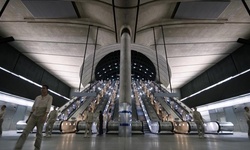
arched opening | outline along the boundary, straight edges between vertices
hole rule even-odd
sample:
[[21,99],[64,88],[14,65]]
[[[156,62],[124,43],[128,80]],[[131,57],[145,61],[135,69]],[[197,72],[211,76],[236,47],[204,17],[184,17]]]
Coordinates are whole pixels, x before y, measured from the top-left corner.
[[[107,55],[100,60],[95,69],[95,76],[96,80],[119,80],[120,64],[120,52],[121,51],[117,50]],[[156,75],[156,71],[155,67],[151,61],[151,60],[141,53],[133,50],[131,52],[131,61],[132,59],[131,66],[132,80],[146,80],[155,81]]]

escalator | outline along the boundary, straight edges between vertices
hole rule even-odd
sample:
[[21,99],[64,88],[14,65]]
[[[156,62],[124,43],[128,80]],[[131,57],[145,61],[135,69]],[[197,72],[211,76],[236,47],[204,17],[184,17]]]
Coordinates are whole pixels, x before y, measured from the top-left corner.
[[[97,133],[97,124],[99,120],[99,113],[101,110],[104,114],[107,105],[110,105],[107,103],[111,102],[109,100],[110,96],[109,96],[113,88],[112,89],[113,83],[109,82],[107,82],[107,83],[103,89],[105,89],[103,93],[102,92],[103,96],[99,102],[99,103],[97,102],[94,109],[93,108],[94,112],[94,121],[92,125],[92,133]],[[77,132],[85,132],[86,124],[85,120],[80,120],[82,121],[78,121],[77,126],[76,128]]]
[[[58,117],[56,122],[54,123],[53,128],[53,132],[62,132],[62,126],[63,120],[67,120],[69,115],[70,117],[74,112],[78,110],[78,108],[85,102],[85,98],[87,97],[75,97],[65,104],[60,108],[58,110]],[[23,130],[26,126],[27,125],[25,121],[23,120],[21,120],[17,122],[16,126],[17,132],[23,132]],[[89,87],[85,89],[84,88],[83,92],[91,91],[93,90],[92,87]],[[92,85],[95,86],[100,82],[96,82]],[[45,129],[46,124],[45,122],[43,132]],[[70,125],[71,125],[75,126],[74,122],[73,124],[70,123]],[[34,128],[33,132],[36,132],[36,129]],[[73,129],[72,131],[75,129],[73,128],[71,129]],[[66,114],[68,115],[65,115]]]
[[77,110],[72,113],[70,114],[72,115],[69,115],[67,120],[73,120],[71,121],[78,120],[80,114],[81,116],[82,114],[91,103],[94,99],[93,97],[87,97],[85,101]]
[[[118,133],[119,131],[120,122],[119,121],[119,100],[118,96],[115,98],[115,101],[113,107],[110,108],[112,116],[110,121],[108,123],[107,129],[107,133]],[[139,120],[138,119],[137,109],[136,104],[134,98],[132,98],[131,103],[132,110],[131,115],[132,115],[131,118],[132,119],[131,122],[132,130],[131,128],[132,133],[143,133],[142,122]],[[119,91],[118,90],[117,95],[118,95],[119,95]],[[117,90],[120,88],[116,88]],[[130,92],[133,93],[133,92],[134,91]]]
[[138,91],[140,94],[140,99],[141,107],[145,116],[145,119],[147,120],[143,121],[143,123],[144,131],[148,131],[148,129],[153,133],[172,133],[173,131],[173,124],[170,122],[162,122],[155,110],[148,97],[148,93],[145,91],[147,91],[146,87],[144,83],[140,84],[139,82],[136,82],[136,84]]
[[[84,102],[81,103],[80,107],[78,107],[78,109],[74,111],[69,115],[68,114],[68,119],[60,122],[61,130],[61,132],[65,133],[79,131],[85,130],[86,125],[85,121],[82,121],[82,116],[84,112],[85,111],[89,108],[87,107],[92,107],[94,111],[94,118],[98,118],[95,116],[98,116],[99,112],[99,110],[103,109],[107,101],[105,98],[105,96],[100,98],[100,96],[102,93],[104,88],[106,88],[109,84],[107,83],[106,87],[105,87],[105,83],[102,84],[98,83],[97,85],[101,86],[97,88],[92,88],[99,94],[95,97],[86,97],[84,101]],[[92,131],[95,133],[96,131],[96,123],[93,123]],[[103,89],[99,88],[102,87]],[[57,123],[58,122],[54,123],[57,124]],[[94,121],[96,121],[95,119]]]
[[[197,133],[197,127],[195,123],[192,118],[192,110],[183,103],[176,98],[168,97],[170,98],[158,97],[157,99],[161,104],[164,107],[168,110],[175,113],[179,118],[174,121],[175,131],[175,132],[180,133],[186,133],[190,134],[193,133]],[[213,133],[219,134],[217,133],[224,134],[232,134],[234,129],[234,125],[230,122],[222,122],[214,121],[204,122],[205,132],[210,134]],[[160,90],[158,91],[162,90],[164,92],[169,93],[166,89],[159,87]],[[154,83],[154,85],[158,86],[160,85],[158,85]]]
[[119,116],[119,97],[118,99],[119,91],[119,83],[116,83],[114,87],[114,89],[110,98],[111,100],[111,102],[108,107],[108,119],[106,129],[106,133],[118,133],[119,127],[119,120],[118,122]]

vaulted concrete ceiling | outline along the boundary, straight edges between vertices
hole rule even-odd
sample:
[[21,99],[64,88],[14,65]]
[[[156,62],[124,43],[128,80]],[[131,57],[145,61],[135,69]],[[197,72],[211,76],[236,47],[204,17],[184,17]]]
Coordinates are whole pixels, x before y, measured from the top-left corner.
[[[85,56],[82,84],[85,86],[91,79],[95,79],[94,74],[91,76],[92,66],[96,66],[99,61],[106,55],[116,50],[119,50],[120,34],[120,30],[124,25],[130,27],[132,32],[132,49],[140,52],[149,58],[160,72],[157,76],[161,83],[167,86],[169,82],[166,62],[168,62],[171,72],[171,82],[172,88],[179,88],[227,56],[242,45],[236,42],[238,38],[250,39],[250,17],[241,0],[218,1],[214,0],[148,0],[71,0],[10,0],[0,19],[0,36],[5,37],[13,36],[16,41],[9,43],[14,47],[62,81],[72,88],[78,88],[80,81],[80,70]],[[4,7],[5,0],[0,0],[0,8]],[[156,49],[158,54],[159,65],[157,65]],[[93,57],[96,49],[94,64],[93,63]],[[246,0],[247,5],[250,6],[250,1]]]

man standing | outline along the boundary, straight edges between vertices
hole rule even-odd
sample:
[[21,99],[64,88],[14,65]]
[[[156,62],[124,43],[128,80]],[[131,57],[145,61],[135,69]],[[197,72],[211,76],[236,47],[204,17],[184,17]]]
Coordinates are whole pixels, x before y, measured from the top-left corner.
[[197,126],[198,133],[199,137],[203,137],[204,139],[204,124],[203,126],[204,122],[204,121],[199,111],[198,112],[196,106],[194,109],[193,115],[193,119]]
[[49,89],[47,85],[43,85],[41,89],[41,95],[37,96],[34,103],[32,107],[30,118],[28,119],[27,124],[21,135],[18,140],[15,146],[15,150],[22,149],[23,145],[25,142],[29,134],[33,129],[36,125],[37,128],[36,139],[34,144],[35,148],[35,150],[40,150],[42,139],[42,132],[44,124],[45,121],[50,110],[53,99],[53,97],[52,96],[48,94],[48,89]]
[[245,113],[245,117],[247,122],[248,128],[248,136],[250,139],[250,112],[248,107],[244,107]]
[[93,116],[92,107],[89,107],[89,110],[86,114],[86,125],[85,132],[85,136],[86,138],[89,131],[90,136],[92,134],[92,130]]
[[57,118],[58,114],[57,109],[56,111],[56,106],[54,106],[54,108],[50,113],[47,120],[46,129],[45,133],[46,133],[45,137],[51,137],[52,132],[53,128],[53,126]]
[[0,138],[2,135],[2,126],[4,119],[5,112],[6,106],[7,105],[3,105],[1,108],[0,113]]

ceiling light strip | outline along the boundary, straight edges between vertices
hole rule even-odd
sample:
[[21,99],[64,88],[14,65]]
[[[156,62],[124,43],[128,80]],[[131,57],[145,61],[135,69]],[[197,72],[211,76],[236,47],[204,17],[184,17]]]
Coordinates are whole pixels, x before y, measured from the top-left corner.
[[232,79],[244,74],[250,71],[250,69],[247,70],[242,72],[236,75],[223,80],[215,84],[208,87],[193,94],[180,100],[180,101],[184,101],[188,99],[189,98],[201,93],[214,87],[221,84],[226,82]]
[[[17,77],[26,81],[39,87],[41,87],[43,86],[30,80],[20,75],[18,75],[12,72],[1,67],[0,68],[0,69]],[[67,100],[71,100],[70,99],[56,92],[49,89],[50,92],[54,94]]]
[[0,91],[0,101],[5,101],[3,102],[11,103],[24,106],[29,106],[29,107],[33,106],[34,101],[23,97],[15,96],[17,95],[12,95],[12,94]]
[[248,94],[250,93],[239,96],[231,98],[217,102],[213,103],[211,103],[208,105],[203,105],[196,108],[200,111],[207,111],[215,109],[223,108],[227,107],[236,106],[242,104],[250,103],[250,94]]

